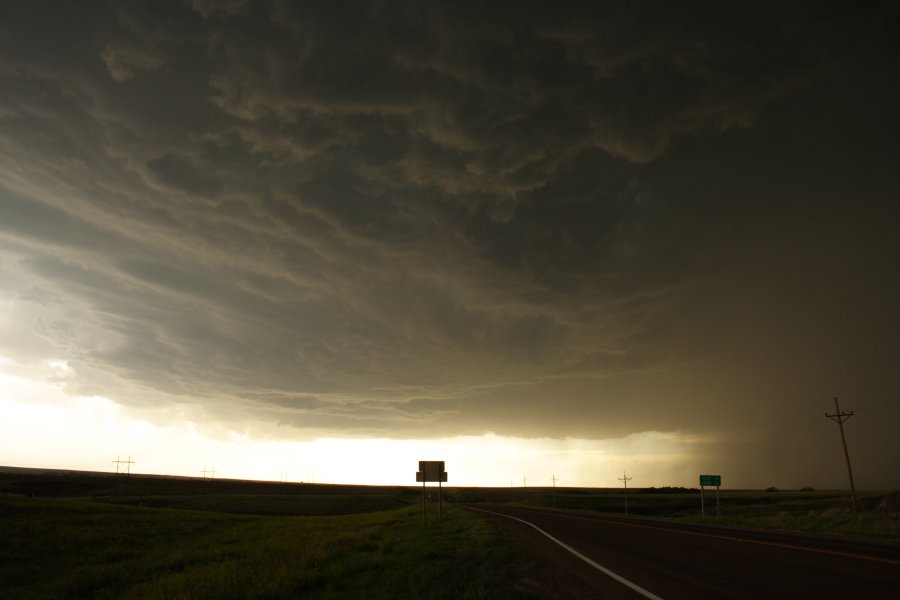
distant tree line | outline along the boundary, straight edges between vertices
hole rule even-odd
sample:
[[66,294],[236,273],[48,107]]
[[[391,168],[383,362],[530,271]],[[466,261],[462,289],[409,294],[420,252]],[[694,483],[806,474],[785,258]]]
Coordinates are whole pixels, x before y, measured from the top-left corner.
[[651,487],[643,489],[644,493],[668,494],[671,493],[687,493],[696,492],[700,491],[696,488],[688,488],[676,486],[665,486],[661,487]]

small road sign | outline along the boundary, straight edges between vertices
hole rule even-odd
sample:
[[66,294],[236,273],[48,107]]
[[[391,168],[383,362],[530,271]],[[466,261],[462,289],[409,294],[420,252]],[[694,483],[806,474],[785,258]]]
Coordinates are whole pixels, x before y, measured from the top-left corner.
[[416,474],[416,482],[447,482],[447,474],[444,470],[445,461],[419,461],[419,470]]
[[717,487],[721,486],[721,475],[700,475],[700,485],[703,486]]
[[423,521],[425,520],[426,514],[426,505],[425,482],[438,482],[439,486],[438,499],[439,516],[442,516],[441,482],[448,482],[444,461],[419,461],[419,470],[416,474],[416,481],[423,483]]
[[701,499],[701,518],[705,517],[704,494],[703,492],[705,487],[716,487],[716,516],[719,517],[719,488],[721,484],[721,475],[701,475],[699,476],[701,491],[700,497]]

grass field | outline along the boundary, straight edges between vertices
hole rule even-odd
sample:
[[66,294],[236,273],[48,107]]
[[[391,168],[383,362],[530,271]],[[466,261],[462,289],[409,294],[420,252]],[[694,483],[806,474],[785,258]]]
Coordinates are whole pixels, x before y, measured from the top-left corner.
[[[639,489],[628,493],[629,516],[756,528],[786,530],[822,534],[837,534],[886,540],[900,540],[900,492],[863,492],[858,495],[859,513],[851,511],[847,493],[842,491],[722,491],[719,500],[719,516],[716,516],[715,491],[706,490],[705,499],[705,517],[701,517],[699,492],[686,490],[668,491]],[[562,489],[554,493],[545,489],[528,491],[519,490],[515,493],[500,489],[481,498],[470,492],[463,492],[467,501],[513,501],[525,505],[621,516],[625,513],[625,496],[620,490]]]
[[[428,522],[423,524],[420,487],[314,485],[144,476],[132,477],[127,486],[109,474],[0,469],[0,597],[21,599],[91,598],[178,599],[247,598],[527,598],[518,580],[536,566],[533,559],[508,544],[498,524],[455,505],[465,503],[510,503],[622,517],[625,499],[621,490],[574,488],[444,488],[444,518],[436,519],[436,506],[430,502]],[[900,492],[867,492],[859,494],[860,513],[851,512],[845,491],[721,491],[719,517],[715,516],[715,493],[707,491],[705,523],[803,531],[900,540]],[[663,488],[628,490],[630,517],[701,522],[697,490]]]
[[244,494],[222,495],[126,496],[103,497],[95,500],[112,504],[158,508],[170,508],[239,514],[281,516],[332,516],[389,510],[404,506],[410,506],[417,498],[413,496],[383,495],[369,494],[359,495],[344,494],[287,495],[275,495],[261,496]]
[[[458,507],[446,507],[444,517],[423,524],[420,505],[336,517],[308,516],[257,516],[117,505],[83,500],[0,497],[0,590],[8,598],[132,598],[136,599],[269,598],[518,598],[506,577],[513,555],[490,523]],[[267,504],[272,498],[257,497],[259,504]]]

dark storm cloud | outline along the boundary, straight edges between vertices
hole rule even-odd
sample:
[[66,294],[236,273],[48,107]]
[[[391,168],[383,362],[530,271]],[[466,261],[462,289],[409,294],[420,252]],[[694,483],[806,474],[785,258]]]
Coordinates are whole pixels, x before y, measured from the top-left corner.
[[[896,156],[896,121],[876,123],[898,95],[882,76],[895,71],[896,10],[888,4],[854,8],[809,4],[706,7],[656,3],[551,7],[543,3],[396,3],[196,2],[6,4],[0,11],[0,235],[3,267],[29,283],[5,292],[21,300],[44,297],[39,335],[54,344],[79,374],[72,385],[128,403],[130,382],[193,402],[320,432],[399,436],[484,433],[588,437],[722,425],[753,389],[772,407],[796,394],[832,393],[805,389],[774,360],[795,362],[805,378],[841,363],[844,354],[821,352],[828,339],[817,325],[843,315],[842,340],[862,328],[881,357],[897,356],[889,341],[897,326],[884,285],[892,248],[884,223],[897,215],[886,199],[897,190],[888,155]],[[842,385],[866,375],[890,389],[885,357],[846,367]],[[854,205],[840,197],[862,168],[867,182]],[[831,235],[851,221],[853,245],[831,251]],[[807,310],[828,281],[841,291],[812,311]],[[881,317],[882,329],[856,323],[866,306]]]
[[222,190],[224,186],[219,179],[208,175],[202,171],[190,160],[170,153],[149,161],[148,166],[151,172],[163,182],[173,187],[198,196],[214,196]]

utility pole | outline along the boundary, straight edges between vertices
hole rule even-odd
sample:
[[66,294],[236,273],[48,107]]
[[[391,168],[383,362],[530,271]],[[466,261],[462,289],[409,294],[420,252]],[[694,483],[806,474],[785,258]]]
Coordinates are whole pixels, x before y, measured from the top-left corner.
[[[129,454],[128,460],[121,460],[117,454],[117,460],[112,461],[116,466],[116,474],[117,478],[121,471],[126,477],[130,475],[130,467],[134,462]],[[126,464],[126,471],[122,472],[119,465]]]
[[126,469],[124,473],[125,477],[125,491],[127,496],[128,479],[130,478],[130,467],[134,462],[129,454],[128,460],[121,460],[119,455],[117,455],[117,459],[112,462],[116,465],[115,482],[117,487],[122,464],[126,465]]
[[848,413],[840,411],[837,397],[834,397],[836,412],[835,414],[825,414],[826,417],[838,423],[845,457],[848,471],[851,495],[851,507],[855,514],[857,512],[857,508],[854,483],[849,455],[843,427],[843,423],[853,415],[853,410]]
[[207,482],[211,482],[214,478],[216,472],[214,467],[209,470],[205,465],[201,471],[203,480],[203,491],[205,496],[208,486]]
[[628,512],[627,488],[627,482],[634,478],[630,477],[627,477],[625,472],[623,469],[623,477],[617,479],[624,482],[625,498],[625,513],[627,516]]
[[556,507],[556,493],[555,495],[556,483],[557,479],[554,473],[552,477],[553,487],[553,506]]

